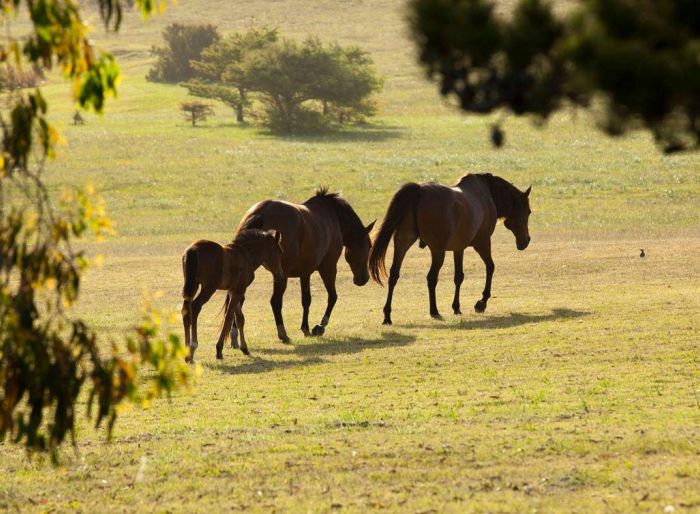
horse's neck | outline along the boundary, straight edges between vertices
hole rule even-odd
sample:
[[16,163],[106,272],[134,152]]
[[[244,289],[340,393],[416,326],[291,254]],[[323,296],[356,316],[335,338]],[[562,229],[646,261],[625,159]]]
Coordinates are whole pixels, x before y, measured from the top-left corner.
[[326,199],[326,201],[322,203],[307,205],[308,210],[315,210],[318,217],[327,218],[327,212],[330,212],[337,219],[339,228],[340,228],[343,245],[347,247],[352,241],[356,228],[353,223],[352,216],[346,213],[342,212],[342,207],[336,205],[330,200]]
[[492,176],[487,180],[487,185],[497,210],[497,216],[500,218],[504,218],[512,215],[513,203],[512,195],[513,197],[513,186],[505,180],[499,177]]

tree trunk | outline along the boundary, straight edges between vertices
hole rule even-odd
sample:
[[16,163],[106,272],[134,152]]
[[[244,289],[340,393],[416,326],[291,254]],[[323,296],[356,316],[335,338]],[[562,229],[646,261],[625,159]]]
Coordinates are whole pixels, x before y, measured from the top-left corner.
[[237,122],[241,124],[244,123],[244,105],[246,102],[246,91],[242,88],[237,88],[240,96],[240,101],[236,108],[236,116]]
[[196,126],[196,122],[195,113],[196,112],[192,111],[192,115],[191,122],[193,127]]
[[326,116],[328,115],[328,111],[329,109],[327,100],[323,100],[323,115]]

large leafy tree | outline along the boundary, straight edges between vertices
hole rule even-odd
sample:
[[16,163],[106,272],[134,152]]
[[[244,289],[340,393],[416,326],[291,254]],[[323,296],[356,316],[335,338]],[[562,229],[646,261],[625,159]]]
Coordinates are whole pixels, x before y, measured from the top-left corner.
[[492,0],[410,0],[409,20],[420,51],[420,58],[431,76],[439,77],[441,93],[455,95],[466,112],[486,113],[498,110],[534,116],[542,120],[569,103],[590,108],[598,114],[601,126],[608,134],[615,135],[642,126],[652,132],[658,144],[667,152],[700,147],[700,3],[696,0],[583,0],[564,17],[556,17],[550,3],[543,0],[519,0],[511,17],[497,17]]
[[252,29],[244,33],[237,33],[214,43],[203,51],[199,60],[195,60],[190,63],[194,71],[194,78],[181,84],[194,96],[219,100],[235,110],[237,122],[244,123],[244,109],[250,105],[248,95],[250,88],[250,84],[242,66],[245,59],[253,53],[268,47],[277,42],[278,34],[276,30],[263,28],[261,29]]
[[287,132],[316,127],[325,121],[332,110],[345,114],[339,115],[339,121],[347,121],[355,115],[371,115],[374,111],[369,96],[381,87],[381,81],[376,75],[369,55],[358,48],[343,48],[338,45],[325,45],[316,38],[309,38],[301,43],[286,39],[248,55],[240,65],[241,73],[245,75],[250,90],[256,92],[265,106],[269,125],[274,129]]
[[[52,157],[58,134],[47,118],[49,106],[38,88],[6,91],[7,108],[0,112],[0,136],[3,140],[0,161],[0,441],[8,438],[32,451],[49,451],[55,460],[58,448],[69,436],[74,439],[78,395],[86,394],[88,415],[98,426],[106,420],[110,432],[116,418],[116,406],[126,400],[144,402],[187,380],[187,371],[182,362],[182,349],[176,336],[163,339],[157,335],[158,318],[150,313],[123,344],[99,345],[96,332],[85,321],[72,314],[70,306],[78,299],[82,274],[88,260],[75,244],[90,231],[100,235],[110,228],[101,205],[91,200],[89,191],[66,192],[58,204],[52,198],[44,182],[44,161]],[[78,3],[70,0],[3,0],[0,17],[8,32],[0,46],[0,64],[20,68],[60,69],[73,87],[74,100],[82,107],[102,112],[107,95],[115,94],[119,70],[111,54],[98,55],[88,39],[88,30],[81,18]],[[116,31],[121,20],[122,4],[119,0],[99,0],[100,11],[108,29]],[[33,30],[21,39],[11,36],[10,19],[26,15]],[[144,366],[153,367],[152,380],[138,381],[138,371]],[[134,1],[146,15],[155,8],[152,0]]]
[[196,25],[175,23],[167,26],[163,31],[163,38],[166,46],[152,48],[151,53],[157,57],[157,61],[149,71],[146,79],[156,82],[176,83],[182,81],[187,81],[195,76],[195,71],[191,65],[192,61],[199,60],[204,49],[219,41],[220,36],[215,26],[211,25]]

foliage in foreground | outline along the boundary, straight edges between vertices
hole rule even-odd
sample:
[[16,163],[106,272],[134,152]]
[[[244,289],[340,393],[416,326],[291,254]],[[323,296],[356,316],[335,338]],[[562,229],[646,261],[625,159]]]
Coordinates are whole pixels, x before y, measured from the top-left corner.
[[585,0],[564,19],[555,16],[551,4],[543,0],[520,0],[511,19],[501,19],[494,12],[495,2],[488,0],[411,0],[410,23],[420,49],[420,58],[431,76],[438,75],[442,94],[454,94],[466,112],[484,113],[505,109],[518,115],[531,114],[542,121],[568,103],[593,108],[600,113],[600,125],[607,134],[616,135],[643,126],[652,132],[657,143],[667,152],[700,147],[700,4],[695,0]]
[[279,37],[276,31],[267,29],[253,29],[246,33],[236,34],[217,42],[202,52],[201,60],[191,62],[196,74],[193,79],[182,84],[195,96],[220,100],[235,109],[238,123],[244,121],[244,109],[251,106],[253,95],[264,107],[264,123],[274,130],[287,133],[313,129],[332,123],[341,124],[354,121],[361,121],[375,114],[376,108],[370,96],[381,88],[381,80],[377,77],[369,54],[356,47],[342,47],[337,44],[324,44],[317,38],[310,37],[301,43]]
[[[113,342],[109,357],[100,353],[95,332],[81,319],[71,315],[70,308],[78,299],[82,273],[88,265],[84,252],[74,249],[75,243],[90,232],[100,237],[111,227],[101,205],[91,201],[89,192],[65,193],[58,208],[52,203],[42,175],[44,160],[53,156],[59,135],[47,120],[48,105],[38,88],[29,90],[13,89],[7,95],[8,109],[0,114],[2,153],[0,160],[0,441],[8,438],[32,451],[49,452],[55,462],[59,445],[70,435],[75,442],[76,403],[82,390],[88,393],[88,414],[99,427],[105,419],[111,434],[119,404],[126,400],[145,402],[187,382],[188,372],[182,360],[183,351],[177,337],[159,338],[157,317],[146,311],[142,322],[127,339],[125,349]],[[25,39],[7,38],[0,53],[0,65],[44,71],[57,64],[73,85],[74,99],[83,107],[102,112],[106,96],[115,94],[119,70],[110,54],[96,55],[88,39],[88,27],[82,22],[77,2],[46,1],[42,2],[5,2],[1,20],[7,25],[8,18],[26,14],[34,30]],[[119,0],[99,0],[105,26],[118,29],[122,7]],[[138,371],[145,366],[154,370],[150,387],[139,382]],[[153,2],[142,0],[136,4],[146,14],[154,9]]]

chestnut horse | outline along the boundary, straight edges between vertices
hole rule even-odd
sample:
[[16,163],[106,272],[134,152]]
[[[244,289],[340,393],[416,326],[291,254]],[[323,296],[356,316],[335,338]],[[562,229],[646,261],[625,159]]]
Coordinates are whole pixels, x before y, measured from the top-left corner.
[[[235,316],[241,340],[240,348],[244,354],[249,354],[243,331],[244,321],[242,306],[246,289],[254,279],[254,272],[261,264],[275,275],[282,275],[281,263],[282,251],[280,244],[281,233],[274,231],[265,231],[257,229],[246,229],[238,232],[232,243],[224,246],[212,241],[200,240],[189,246],[184,253],[182,259],[184,280],[182,313],[185,332],[185,341],[190,351],[187,361],[194,362],[194,353],[198,346],[197,329],[197,319],[203,305],[207,303],[216,290],[228,290],[225,306],[225,314],[222,328],[216,347],[218,360],[223,358],[222,352],[227,333]],[[199,294],[194,298],[199,287]]]
[[[365,227],[348,202],[336,193],[329,193],[325,188],[317,191],[315,195],[302,204],[295,204],[283,201],[267,200],[255,204],[244,215],[239,226],[243,228],[254,224],[266,229],[275,229],[282,233],[282,275],[275,279],[271,305],[277,327],[279,339],[286,344],[290,342],[284,324],[282,313],[283,297],[289,277],[300,277],[303,314],[301,329],[305,336],[323,334],[328,323],[337,298],[335,284],[338,261],[345,246],[345,258],[351,269],[355,286],[362,286],[368,282],[368,257],[371,244],[369,234],[374,224]],[[323,318],[310,333],[308,318],[311,301],[310,276],[318,270],[328,295],[327,306]]]
[[434,183],[419,184],[409,183],[402,186],[392,198],[383,222],[374,240],[369,260],[369,266],[373,279],[381,284],[382,277],[386,277],[385,256],[392,234],[394,241],[394,255],[389,275],[387,300],[384,309],[384,324],[391,324],[391,306],[394,289],[399,278],[401,264],[408,250],[417,239],[421,248],[428,246],[431,252],[432,263],[427,276],[430,314],[433,318],[442,319],[437,308],[435,293],[439,272],[443,264],[446,251],[454,251],[455,273],[454,277],[455,293],[452,306],[455,314],[460,314],[459,290],[464,278],[463,267],[464,248],[472,246],[486,265],[486,282],[482,297],[474,306],[476,312],[484,312],[490,297],[492,276],[495,268],[491,255],[491,237],[498,219],[505,219],[505,226],[515,234],[517,250],[524,250],[530,242],[528,223],[530,212],[529,201],[530,187],[523,193],[505,179],[489,174],[470,174],[465,176],[455,185],[450,187]]

